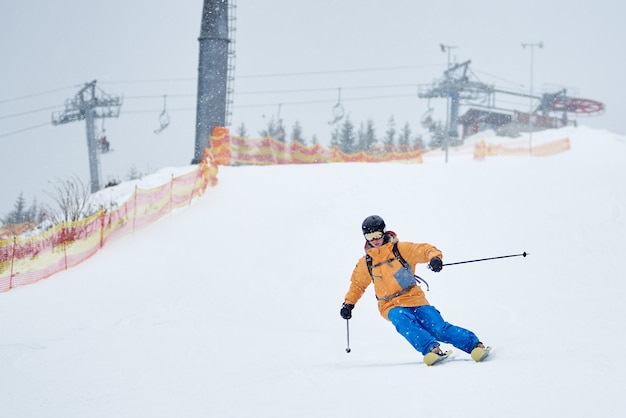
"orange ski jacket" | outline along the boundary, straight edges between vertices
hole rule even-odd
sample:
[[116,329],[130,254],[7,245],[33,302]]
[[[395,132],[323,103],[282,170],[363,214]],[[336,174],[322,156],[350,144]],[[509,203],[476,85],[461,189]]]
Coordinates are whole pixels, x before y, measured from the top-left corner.
[[[413,276],[416,263],[427,263],[434,257],[443,258],[441,251],[431,244],[423,243],[400,242],[393,232],[389,231],[385,234],[390,237],[385,244],[378,248],[374,248],[367,242],[364,251],[372,258],[372,274],[370,275],[365,255],[359,259],[352,273],[350,286],[345,298],[345,304],[356,304],[370,284],[374,282],[374,289],[380,313],[384,318],[388,320],[388,312],[395,307],[411,307],[429,305],[424,293],[420,286],[415,284]],[[410,266],[410,273],[393,254],[393,246],[396,242],[400,254]]]

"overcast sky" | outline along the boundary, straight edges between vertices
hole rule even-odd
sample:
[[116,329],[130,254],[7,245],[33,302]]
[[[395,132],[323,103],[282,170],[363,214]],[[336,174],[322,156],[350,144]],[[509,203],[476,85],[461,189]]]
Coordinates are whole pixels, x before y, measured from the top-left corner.
[[[244,123],[250,136],[256,136],[271,118],[282,118],[287,129],[299,120],[307,140],[315,133],[322,144],[329,144],[334,107],[340,98],[343,111],[357,125],[372,117],[381,136],[391,115],[399,127],[408,122],[415,134],[426,134],[419,121],[430,105],[438,116],[445,119],[445,101],[417,99],[417,88],[438,79],[446,68],[448,55],[440,50],[440,44],[451,45],[451,62],[471,61],[471,77],[505,90],[529,92],[532,51],[521,44],[543,42],[544,48],[533,48],[533,89],[536,93],[566,88],[571,96],[601,101],[607,106],[604,115],[578,118],[580,123],[626,135],[622,86],[625,4],[609,0],[538,1],[506,2],[493,0],[420,2],[413,1],[238,0],[236,11],[236,75],[232,130]],[[102,161],[103,177],[125,174],[131,165],[145,172],[167,165],[182,165],[192,161],[195,130],[195,101],[202,0],[167,1],[161,0],[54,1],[28,0],[2,3],[0,7],[0,56],[2,60],[0,83],[0,153],[11,153],[11,167],[35,162],[43,155],[49,158],[51,173],[62,172],[53,161],[64,158],[63,169],[80,160],[79,172],[88,172],[84,122],[51,127],[49,118],[86,83],[94,79],[103,92],[124,98],[121,117],[97,122],[97,132],[105,130],[115,152]],[[171,122],[163,132],[155,134],[164,105]],[[504,104],[526,110],[527,102],[516,99]],[[6,182],[7,168],[0,173]]]

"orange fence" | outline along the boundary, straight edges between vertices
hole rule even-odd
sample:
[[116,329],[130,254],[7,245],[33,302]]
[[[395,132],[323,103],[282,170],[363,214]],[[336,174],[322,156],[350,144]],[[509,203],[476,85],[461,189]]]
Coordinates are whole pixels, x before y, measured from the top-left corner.
[[211,149],[217,165],[259,165],[292,164],[327,163],[336,162],[373,162],[396,161],[409,161],[417,163],[422,163],[422,153],[420,147],[407,147],[397,150],[386,150],[382,148],[376,148],[366,153],[362,151],[351,154],[344,153],[336,147],[329,149],[319,144],[308,146],[304,145],[297,141],[287,144],[269,137],[254,139],[232,136],[225,130],[214,131],[211,140]]
[[[420,147],[406,147],[400,150],[386,150],[380,147],[365,153],[346,154],[335,147],[329,149],[317,144],[308,147],[296,141],[286,144],[272,138],[250,139],[231,136],[226,128],[214,128],[210,139],[211,150],[205,150],[202,161],[195,171],[175,178],[166,184],[147,190],[136,188],[132,196],[117,208],[109,211],[103,209],[86,219],[60,224],[41,234],[29,237],[17,236],[0,240],[0,292],[38,281],[75,265],[92,256],[109,240],[152,223],[177,208],[187,205],[195,198],[203,194],[208,186],[214,186],[217,182],[217,165],[309,164],[314,163],[406,161],[423,163]],[[476,143],[474,149],[474,160],[483,160],[486,156],[503,155],[521,155],[548,156],[568,150],[570,146],[569,138],[529,147],[515,147],[498,144],[488,144],[483,141]]]
[[204,158],[195,170],[178,177],[173,176],[168,183],[149,189],[140,189],[136,187],[131,197],[114,210],[106,211],[102,208],[99,212],[87,218],[78,221],[59,224],[44,233],[30,237],[21,237],[15,236],[8,239],[0,240],[0,292],[7,291],[15,287],[36,282],[60,271],[70,268],[92,256],[109,240],[147,225],[169,213],[174,209],[189,205],[194,198],[203,194],[208,186],[214,186],[217,182],[217,167],[214,163],[210,154],[205,150]]
[[484,141],[480,141],[475,144],[474,151],[474,160],[483,160],[488,156],[551,156],[568,150],[572,147],[569,138],[564,138],[556,141],[534,145],[533,146],[525,145],[514,146],[499,144],[489,144]]

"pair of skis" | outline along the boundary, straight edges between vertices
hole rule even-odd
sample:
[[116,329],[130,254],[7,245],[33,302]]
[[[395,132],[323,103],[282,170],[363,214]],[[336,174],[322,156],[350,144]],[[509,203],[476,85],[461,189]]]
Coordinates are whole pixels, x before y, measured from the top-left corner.
[[[442,355],[437,354],[432,352],[425,355],[423,360],[426,365],[431,366],[435,365],[442,362],[451,357],[452,353],[452,350],[448,350]],[[484,348],[478,347],[474,348],[471,353],[471,358],[477,362],[481,362],[488,357],[490,353],[492,348],[488,346]]]

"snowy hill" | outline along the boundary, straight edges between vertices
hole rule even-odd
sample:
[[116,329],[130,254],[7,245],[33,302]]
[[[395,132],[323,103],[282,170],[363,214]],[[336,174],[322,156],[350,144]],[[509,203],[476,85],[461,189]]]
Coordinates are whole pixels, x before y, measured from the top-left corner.
[[[78,266],[41,282],[0,294],[0,402],[3,416],[14,418],[68,417],[355,417],[408,416],[437,417],[620,417],[625,411],[626,366],[614,352],[626,344],[624,329],[626,286],[622,273],[626,268],[626,138],[587,128],[571,128],[534,134],[533,141],[570,137],[572,150],[552,157],[491,157],[481,162],[458,156],[445,165],[441,158],[425,158],[424,164],[341,164],[257,167],[220,167],[219,185],[191,205],[142,230],[107,244],[98,254]],[[362,254],[361,220],[372,213],[382,215],[401,240],[432,243],[444,252],[444,263],[525,252],[530,256],[445,267],[436,274],[419,265],[416,272],[431,284],[427,297],[449,321],[471,329],[496,350],[489,361],[478,365],[459,349],[451,362],[430,368],[378,313],[371,288],[356,306],[350,325],[351,354],[346,354],[346,323],[338,315],[354,264]]]

